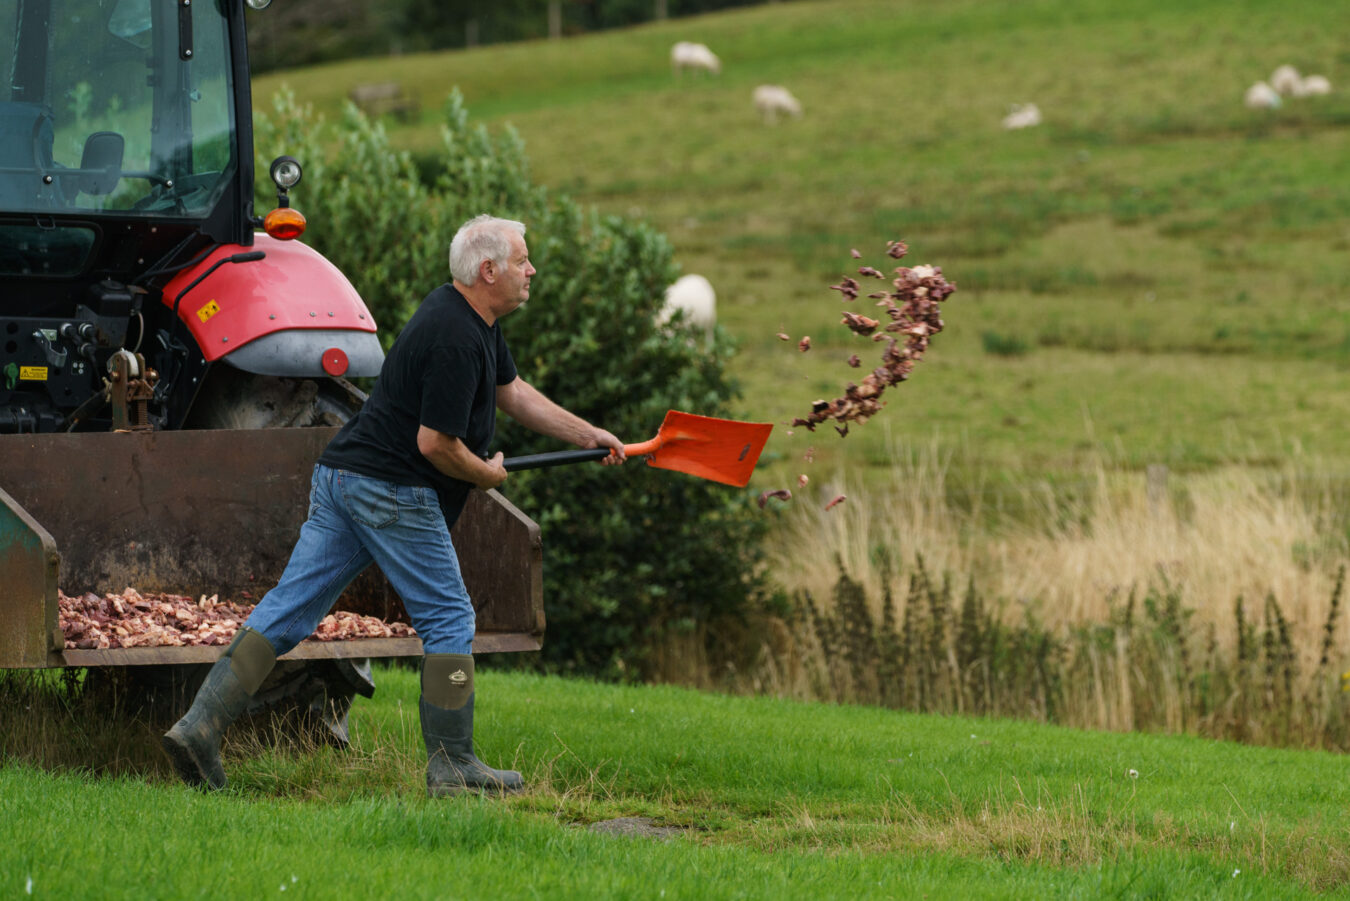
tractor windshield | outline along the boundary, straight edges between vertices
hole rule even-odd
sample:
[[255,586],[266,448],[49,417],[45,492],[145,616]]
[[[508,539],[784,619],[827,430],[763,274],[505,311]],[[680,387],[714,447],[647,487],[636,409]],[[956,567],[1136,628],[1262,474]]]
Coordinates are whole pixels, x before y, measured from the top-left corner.
[[204,217],[225,190],[237,165],[232,73],[226,13],[221,0],[0,0],[0,173],[0,214],[13,212],[193,218]]

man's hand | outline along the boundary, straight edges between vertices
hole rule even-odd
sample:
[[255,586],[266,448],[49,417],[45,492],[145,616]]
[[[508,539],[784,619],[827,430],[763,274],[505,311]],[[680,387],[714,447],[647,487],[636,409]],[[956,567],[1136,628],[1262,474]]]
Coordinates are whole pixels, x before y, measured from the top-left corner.
[[503,464],[504,456],[503,452],[499,452],[485,462],[488,468],[475,483],[478,488],[485,490],[497,488],[506,480],[509,475]]
[[601,465],[618,465],[623,463],[626,459],[623,443],[614,435],[602,429],[594,428],[590,442],[580,445],[584,448],[608,447],[611,451],[610,455],[601,459]]

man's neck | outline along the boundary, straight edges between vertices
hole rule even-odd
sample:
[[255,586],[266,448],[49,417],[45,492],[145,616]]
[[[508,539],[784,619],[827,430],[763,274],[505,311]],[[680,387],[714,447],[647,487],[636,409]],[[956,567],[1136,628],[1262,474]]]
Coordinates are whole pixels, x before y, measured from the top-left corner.
[[486,292],[481,291],[478,286],[467,286],[455,279],[452,283],[454,288],[458,291],[485,322],[489,326],[494,325],[497,317],[493,311]]

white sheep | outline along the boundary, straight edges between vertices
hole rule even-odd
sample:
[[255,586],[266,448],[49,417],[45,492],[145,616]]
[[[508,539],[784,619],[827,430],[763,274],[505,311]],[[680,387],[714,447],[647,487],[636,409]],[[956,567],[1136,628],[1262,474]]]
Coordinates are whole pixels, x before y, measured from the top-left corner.
[[1331,92],[1331,85],[1329,81],[1325,76],[1319,75],[1310,75],[1302,80],[1300,87],[1301,96],[1326,95]]
[[1010,130],[1035,126],[1041,124],[1042,118],[1040,111],[1035,103],[1013,104],[1010,112],[1002,121],[1002,128]]
[[710,340],[716,317],[715,309],[716,303],[715,292],[710,282],[703,275],[687,274],[679,278],[666,290],[664,303],[656,318],[657,325],[662,326],[669,322],[677,311],[683,311],[685,323],[702,328]]
[[1244,102],[1247,107],[1253,109],[1271,109],[1278,108],[1282,103],[1279,93],[1269,85],[1264,82],[1257,82],[1248,89],[1244,97]]
[[801,117],[802,109],[800,102],[784,87],[777,85],[760,85],[754,89],[752,97],[755,107],[768,123],[775,123],[779,113],[784,113],[796,117]]
[[1302,79],[1296,68],[1286,64],[1279,67],[1273,72],[1268,85],[1280,95],[1291,96],[1301,96]]
[[715,74],[720,73],[721,66],[719,58],[706,46],[702,44],[682,41],[675,44],[671,51],[671,62],[674,72],[678,74],[685,69],[693,69],[706,71]]

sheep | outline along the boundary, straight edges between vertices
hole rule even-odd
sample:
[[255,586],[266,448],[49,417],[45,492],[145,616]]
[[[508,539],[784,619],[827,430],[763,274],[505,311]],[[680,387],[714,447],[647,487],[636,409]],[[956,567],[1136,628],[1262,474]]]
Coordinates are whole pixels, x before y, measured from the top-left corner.
[[1280,95],[1293,96],[1301,96],[1300,92],[1302,83],[1302,79],[1297,69],[1290,65],[1282,65],[1273,72],[1268,85]]
[[778,113],[785,113],[795,117],[801,117],[802,109],[800,102],[784,87],[776,85],[760,85],[753,90],[753,103],[768,124],[776,122]]
[[715,292],[710,282],[703,275],[688,274],[682,276],[666,289],[664,304],[656,316],[657,326],[665,326],[679,310],[684,312],[684,322],[703,329],[711,341],[715,320]]
[[1271,88],[1281,95],[1299,98],[1308,96],[1329,94],[1331,88],[1329,80],[1324,76],[1318,75],[1300,76],[1299,72],[1292,65],[1283,65],[1274,70],[1269,83]]
[[1028,103],[1023,105],[1013,104],[1009,115],[1002,120],[1002,127],[1009,130],[1018,129],[1039,125],[1042,121],[1041,113],[1035,103]]
[[677,75],[684,69],[700,69],[713,74],[719,74],[721,67],[720,60],[706,45],[682,41],[675,44],[671,51],[671,62],[673,70]]
[[1331,89],[1331,85],[1329,81],[1325,76],[1319,75],[1310,75],[1302,80],[1300,87],[1301,96],[1325,95],[1330,93]]
[[1247,107],[1253,109],[1274,109],[1279,107],[1282,103],[1280,95],[1269,85],[1264,82],[1257,82],[1248,89],[1244,97],[1244,102]]

